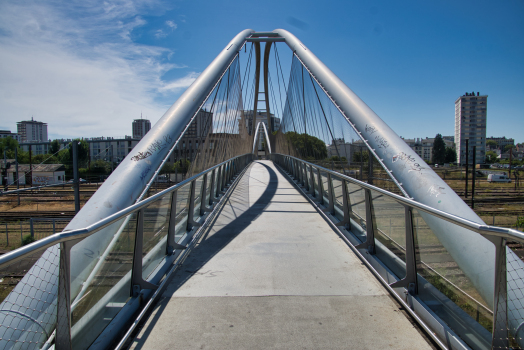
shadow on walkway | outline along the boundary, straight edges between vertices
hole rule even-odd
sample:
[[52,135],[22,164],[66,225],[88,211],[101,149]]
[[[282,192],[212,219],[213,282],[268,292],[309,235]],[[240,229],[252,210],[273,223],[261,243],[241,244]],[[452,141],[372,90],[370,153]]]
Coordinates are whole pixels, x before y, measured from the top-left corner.
[[[146,329],[142,331],[143,335],[139,338],[135,338],[133,345],[133,349],[141,349],[143,344],[142,339],[147,339],[167,304],[167,300],[196,273],[203,266],[240,234],[255,220],[270,203],[275,195],[279,184],[277,175],[272,168],[260,162],[255,161],[245,173],[236,185],[232,193],[207,229],[204,236],[190,254],[186,260],[179,268],[163,295],[162,299],[158,303],[157,309],[153,311],[154,315]],[[249,203],[249,187],[251,178],[250,175],[251,171],[256,164],[263,166],[269,174],[269,181],[264,191],[258,200],[250,206]],[[215,225],[220,223],[219,219],[224,215],[231,216],[231,221],[211,235],[210,232]],[[256,180],[261,184],[260,180]]]

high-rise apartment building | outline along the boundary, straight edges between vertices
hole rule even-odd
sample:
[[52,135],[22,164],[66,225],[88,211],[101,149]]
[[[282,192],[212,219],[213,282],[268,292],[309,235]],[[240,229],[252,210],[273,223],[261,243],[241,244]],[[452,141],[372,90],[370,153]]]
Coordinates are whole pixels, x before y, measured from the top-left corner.
[[487,103],[488,95],[482,95],[471,92],[459,97],[455,102],[455,140],[457,156],[457,162],[462,165],[466,163],[466,140],[469,140],[469,164],[472,164],[473,156],[473,147],[476,146],[476,163],[485,163],[486,139]]
[[144,119],[140,118],[141,119],[135,119],[132,124],[132,138],[137,139],[142,139],[151,128],[151,123],[148,119]]
[[47,141],[48,139],[47,123],[36,121],[35,122],[33,118],[29,121],[22,121],[17,123],[17,132],[19,136],[19,142],[40,142]]

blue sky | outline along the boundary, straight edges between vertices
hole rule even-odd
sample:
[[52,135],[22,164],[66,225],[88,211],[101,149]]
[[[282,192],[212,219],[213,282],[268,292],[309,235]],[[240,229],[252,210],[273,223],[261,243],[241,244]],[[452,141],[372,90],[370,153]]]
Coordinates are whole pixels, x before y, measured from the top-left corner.
[[[48,123],[49,138],[62,138],[131,135],[131,120],[143,115],[155,123],[169,107],[237,33],[246,28],[262,31],[284,28],[292,32],[402,137],[432,137],[437,133],[451,136],[454,132],[454,100],[467,91],[489,95],[487,135],[513,137],[518,143],[524,141],[524,0],[484,1],[339,1],[217,1],[199,0],[185,1],[97,0],[69,1],[3,0],[0,4],[0,128],[16,131],[16,121],[34,118]],[[279,53],[290,58],[290,51],[280,44]]]

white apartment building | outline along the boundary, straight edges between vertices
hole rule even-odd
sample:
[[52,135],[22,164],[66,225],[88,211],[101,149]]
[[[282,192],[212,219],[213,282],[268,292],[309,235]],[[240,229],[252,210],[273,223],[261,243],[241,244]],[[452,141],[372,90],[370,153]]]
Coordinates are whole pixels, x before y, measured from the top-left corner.
[[12,133],[11,131],[7,130],[0,130],[0,138],[5,138],[10,137],[19,142],[20,142],[19,137],[20,136],[16,133]]
[[473,159],[473,155],[472,151],[474,146],[476,146],[476,164],[485,162],[486,143],[487,100],[488,95],[482,95],[473,93],[466,93],[455,101],[455,140],[457,156],[457,162],[462,165],[466,163],[466,140],[469,140],[469,164],[472,164]]
[[22,121],[17,123],[17,132],[19,136],[19,142],[43,142],[48,140],[48,136],[47,123],[35,121],[34,122],[33,118],[29,121]]

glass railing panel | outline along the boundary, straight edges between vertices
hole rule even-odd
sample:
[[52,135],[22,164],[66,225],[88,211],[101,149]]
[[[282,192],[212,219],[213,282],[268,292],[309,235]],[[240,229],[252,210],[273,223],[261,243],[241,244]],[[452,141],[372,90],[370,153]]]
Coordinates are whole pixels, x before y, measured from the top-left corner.
[[178,242],[183,236],[187,230],[187,225],[189,205],[190,189],[190,182],[189,184],[184,185],[177,190],[176,214],[175,225],[175,241]]
[[143,238],[143,250],[142,255],[143,257],[142,274],[145,280],[164,258],[166,254],[166,246],[169,223],[171,204],[172,193],[170,193],[148,205],[143,211],[144,215]]
[[193,216],[194,214],[194,219],[197,220],[200,216],[200,211],[202,200],[201,196],[202,190],[203,180],[203,176],[201,176],[195,180],[195,196],[194,211]]
[[365,194],[365,190],[360,186],[354,183],[348,182],[348,190],[349,198],[351,206],[350,212],[351,222],[351,231],[361,239],[365,240],[366,230],[366,213]]
[[340,220],[342,220],[344,216],[343,211],[343,194],[346,189],[343,188],[343,183],[341,179],[333,175],[331,176],[333,185],[334,200],[335,216]]
[[376,251],[378,258],[382,261],[400,278],[405,277],[405,251],[406,247],[405,230],[405,207],[393,199],[376,191],[371,190],[371,194],[374,218],[374,234],[376,242],[378,242]]
[[[413,209],[413,223],[417,261],[417,270],[419,277],[418,285],[419,297],[470,346],[474,348],[490,348],[493,315],[488,303],[484,299],[480,291],[492,295],[493,284],[488,282],[488,276],[477,278],[477,286],[471,281],[470,276],[483,269],[487,274],[492,273],[494,267],[486,265],[484,269],[469,262],[476,260],[478,264],[494,264],[495,247],[491,244],[492,251],[480,252],[485,258],[479,260],[465,254],[478,254],[469,249],[464,250],[453,240],[453,236],[470,237],[472,242],[485,239],[476,233],[426,213]],[[491,256],[493,261],[489,262]]]
[[[71,271],[72,287],[72,309],[71,316],[73,349],[86,349],[105,328],[122,308],[130,297],[131,282],[131,272],[136,231],[137,214],[134,213],[94,234],[72,248],[71,253],[72,260],[77,256],[98,252],[96,248],[98,242],[106,237],[111,237],[105,250],[99,252],[98,259],[91,259],[92,264],[87,266],[83,271]],[[89,328],[89,332],[84,331]]]

